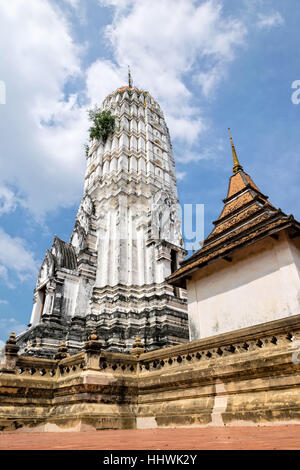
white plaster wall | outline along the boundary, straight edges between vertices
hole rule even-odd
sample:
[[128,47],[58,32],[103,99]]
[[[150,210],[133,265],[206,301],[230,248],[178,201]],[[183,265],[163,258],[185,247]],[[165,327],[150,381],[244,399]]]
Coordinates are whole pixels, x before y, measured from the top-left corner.
[[295,263],[300,277],[300,237],[295,238],[291,239],[290,244],[290,248],[292,252],[292,256],[294,257]]
[[31,317],[30,322],[30,324],[34,326],[38,324],[40,321],[42,313],[41,309],[42,309],[43,298],[43,294],[41,291],[37,291],[35,295]]
[[[89,301],[91,294],[93,283],[92,281],[88,281],[88,280],[84,278],[80,278],[79,280],[76,301],[76,307],[74,310],[74,315],[79,316],[85,316],[88,311],[89,303]],[[74,295],[75,295],[76,290],[75,288]]]
[[298,267],[300,267],[300,253],[298,249],[283,232],[278,241],[269,238],[241,250],[234,255],[231,263],[221,260],[197,271],[187,283],[188,306],[191,340],[202,338],[282,318],[300,313],[300,280]]
[[69,316],[73,316],[74,315],[78,290],[78,281],[75,281],[71,279],[66,278],[64,282],[63,295],[63,306],[64,314]]

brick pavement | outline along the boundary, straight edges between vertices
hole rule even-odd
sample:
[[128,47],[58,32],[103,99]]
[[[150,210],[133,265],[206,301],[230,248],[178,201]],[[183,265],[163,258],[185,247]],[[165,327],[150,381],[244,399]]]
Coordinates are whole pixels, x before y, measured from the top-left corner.
[[250,427],[200,428],[167,428],[140,430],[111,430],[87,432],[38,433],[30,432],[0,433],[0,450],[7,450],[128,450],[136,450],[140,449],[149,450],[210,450],[214,449],[225,450],[277,450],[281,449],[300,450],[300,425],[283,425],[281,426]]

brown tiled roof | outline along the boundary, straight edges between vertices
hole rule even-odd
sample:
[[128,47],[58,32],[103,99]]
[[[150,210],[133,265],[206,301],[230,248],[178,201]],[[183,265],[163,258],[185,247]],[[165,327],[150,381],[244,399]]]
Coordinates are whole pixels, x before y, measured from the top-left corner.
[[216,226],[205,240],[202,248],[187,260],[184,261],[179,269],[167,278],[168,283],[182,287],[185,287],[185,279],[189,276],[191,272],[216,260],[221,257],[226,259],[230,253],[244,246],[255,242],[255,241],[288,227],[293,226],[296,230],[300,230],[300,225],[292,216],[288,216],[268,202],[268,197],[263,194],[258,188],[247,173],[241,169],[233,174],[230,179],[227,195],[224,201],[224,207],[218,219],[212,223]]

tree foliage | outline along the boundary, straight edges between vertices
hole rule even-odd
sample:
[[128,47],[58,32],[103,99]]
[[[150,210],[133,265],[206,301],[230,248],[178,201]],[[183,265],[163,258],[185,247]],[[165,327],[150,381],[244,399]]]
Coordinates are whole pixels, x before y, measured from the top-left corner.
[[109,135],[113,134],[115,127],[115,117],[111,113],[111,112],[106,110],[102,111],[97,107],[94,109],[88,111],[89,118],[93,124],[89,130],[91,140],[94,138],[98,140],[103,139],[104,144],[105,143]]

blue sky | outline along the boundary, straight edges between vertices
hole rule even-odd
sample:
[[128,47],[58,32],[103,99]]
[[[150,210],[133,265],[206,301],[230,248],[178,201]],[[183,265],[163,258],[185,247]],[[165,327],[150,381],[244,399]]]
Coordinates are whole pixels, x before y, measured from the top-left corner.
[[11,331],[21,332],[29,322],[32,304],[32,296],[38,270],[47,249],[51,246],[54,234],[69,241],[82,192],[85,166],[84,144],[87,139],[87,108],[101,102],[107,94],[127,83],[127,64],[130,64],[135,85],[150,92],[160,102],[170,130],[177,171],[180,203],[201,203],[205,205],[205,235],[211,230],[211,223],[220,213],[232,167],[231,151],[227,128],[231,127],[232,134],[241,163],[257,184],[276,206],[300,219],[299,196],[299,148],[300,106],[292,103],[292,83],[300,78],[299,32],[300,8],[298,0],[202,0],[11,0],[0,0],[0,81],[6,86],[6,104],[0,104],[0,343],[6,340]]

